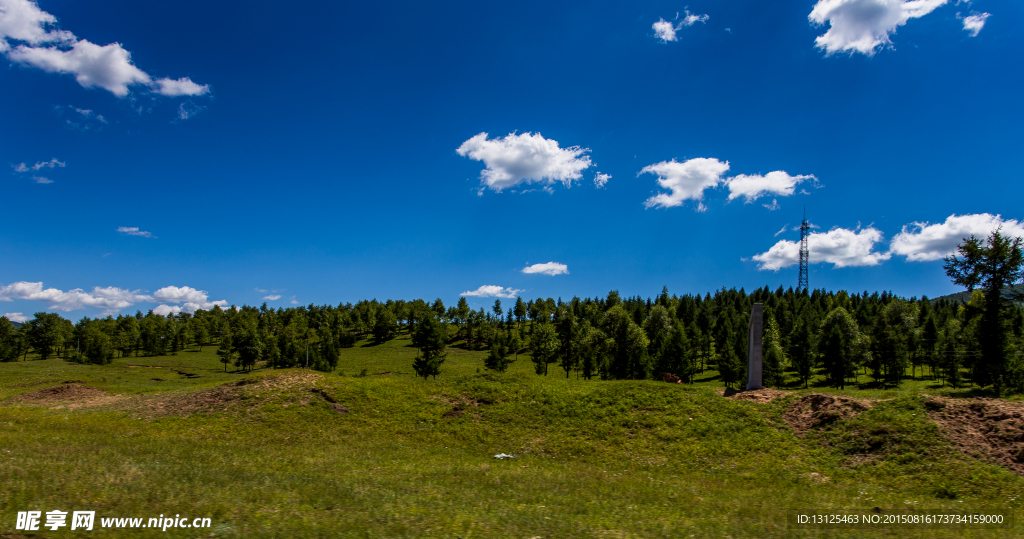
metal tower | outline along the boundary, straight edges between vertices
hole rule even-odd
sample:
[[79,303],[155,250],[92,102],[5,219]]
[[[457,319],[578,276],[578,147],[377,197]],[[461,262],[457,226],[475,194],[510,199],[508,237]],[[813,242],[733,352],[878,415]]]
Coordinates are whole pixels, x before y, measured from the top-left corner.
[[804,216],[800,228],[801,235],[800,240],[799,267],[799,274],[797,290],[808,290],[808,263],[809,259],[808,248],[808,239],[810,227],[806,217],[806,206],[804,209]]

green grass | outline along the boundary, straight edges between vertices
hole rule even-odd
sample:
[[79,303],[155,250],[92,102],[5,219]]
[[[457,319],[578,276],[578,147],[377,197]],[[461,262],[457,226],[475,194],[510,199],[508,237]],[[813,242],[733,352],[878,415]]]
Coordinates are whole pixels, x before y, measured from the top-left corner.
[[[536,376],[528,357],[521,356],[507,374],[488,373],[482,369],[484,353],[452,348],[436,382],[411,375],[412,349],[407,336],[378,346],[362,344],[343,350],[338,372],[319,375],[315,387],[349,409],[341,415],[306,384],[285,388],[277,380],[300,373],[298,369],[224,373],[212,347],[165,357],[117,359],[105,366],[75,365],[57,359],[0,364],[0,400],[72,379],[123,396],[116,404],[72,409],[0,403],[0,534],[13,533],[17,510],[97,510],[97,516],[155,517],[161,513],[213,518],[212,530],[93,530],[88,536],[249,537],[493,537],[505,538],[773,537],[1012,537],[1022,530],[971,528],[797,529],[787,524],[787,514],[797,511],[869,513],[876,505],[888,512],[1016,512],[1024,480],[1000,468],[964,457],[949,447],[926,416],[921,393],[929,381],[867,393],[890,399],[854,418],[798,438],[781,419],[787,400],[764,404],[722,399],[712,372],[692,386],[646,381],[581,381],[553,367],[548,377]],[[146,415],[132,403],[175,398],[243,380],[255,382],[231,388],[237,398],[229,407],[187,417]],[[33,532],[40,536],[71,536],[66,530]],[[515,453],[516,459],[496,460],[494,454]],[[826,483],[808,477],[812,471],[829,478]]]

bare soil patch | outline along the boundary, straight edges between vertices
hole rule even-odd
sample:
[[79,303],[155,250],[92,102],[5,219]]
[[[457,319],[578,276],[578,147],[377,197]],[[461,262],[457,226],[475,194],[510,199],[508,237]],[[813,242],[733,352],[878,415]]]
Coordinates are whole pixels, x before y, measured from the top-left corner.
[[198,413],[207,413],[237,411],[242,412],[256,407],[287,392],[293,392],[295,399],[302,400],[301,404],[309,404],[309,397],[302,398],[302,389],[312,390],[320,375],[307,372],[298,372],[254,378],[247,378],[202,391],[190,393],[175,392],[137,397],[123,404],[133,412],[146,417],[188,416]]
[[838,421],[851,418],[873,407],[871,401],[864,399],[855,399],[850,397],[821,394],[810,394],[802,397],[790,404],[782,417],[793,429],[798,436],[804,436],[812,429]]
[[120,399],[101,389],[76,383],[67,383],[60,385],[41,389],[22,394],[8,399],[7,403],[43,406],[50,406],[56,408],[76,408],[84,406],[91,406],[109,403]]
[[937,423],[947,439],[963,453],[1004,467],[1020,475],[1024,475],[1024,403],[985,398],[965,399],[952,399],[932,396],[926,403],[929,418]]
[[761,403],[767,403],[779,398],[783,398],[792,392],[768,388],[757,389],[746,391],[727,388],[720,388],[718,392],[726,398],[733,400],[743,400]]

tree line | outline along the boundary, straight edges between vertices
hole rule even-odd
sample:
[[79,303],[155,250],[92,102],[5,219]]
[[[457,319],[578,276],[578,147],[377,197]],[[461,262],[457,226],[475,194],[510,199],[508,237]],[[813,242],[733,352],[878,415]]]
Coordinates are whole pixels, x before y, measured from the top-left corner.
[[896,297],[893,293],[782,289],[722,289],[702,295],[671,295],[665,287],[656,298],[622,297],[615,290],[596,298],[509,300],[507,310],[498,298],[491,309],[471,309],[464,297],[448,308],[442,300],[394,300],[278,308],[243,306],[161,316],[153,313],[82,320],[74,324],[55,313],[38,313],[19,329],[0,317],[0,360],[25,360],[31,348],[43,359],[53,356],[93,363],[106,363],[116,356],[161,355],[217,344],[222,363],[249,370],[261,363],[273,368],[299,366],[329,372],[338,366],[340,351],[366,339],[381,344],[407,333],[420,351],[412,367],[423,378],[439,376],[448,345],[488,351],[484,367],[502,372],[522,354],[528,355],[537,375],[548,375],[552,369],[583,379],[657,379],[669,372],[689,383],[710,369],[730,388],[745,381],[749,313],[754,303],[764,304],[763,377],[767,387],[783,387],[788,375],[806,386],[816,375],[832,386],[843,388],[860,373],[869,375],[879,384],[898,386],[906,377],[927,372],[944,384],[991,386],[998,392],[1024,390],[1024,310],[1003,291],[1021,279],[1022,256],[1019,239],[1004,238],[997,231],[987,239],[968,238],[945,263],[946,275],[972,292],[969,302]]

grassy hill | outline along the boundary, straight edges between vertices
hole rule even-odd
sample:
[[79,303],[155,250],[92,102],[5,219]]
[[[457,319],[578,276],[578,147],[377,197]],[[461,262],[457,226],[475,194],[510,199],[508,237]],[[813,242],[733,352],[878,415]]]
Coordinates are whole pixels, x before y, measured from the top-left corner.
[[[18,510],[96,510],[97,524],[90,537],[496,537],[500,538],[769,537],[1020,537],[1022,527],[799,527],[793,523],[796,512],[917,515],[925,513],[1014,513],[1024,492],[1024,479],[1006,468],[962,453],[931,419],[942,404],[931,394],[958,395],[919,379],[898,390],[799,390],[768,402],[723,397],[714,372],[705,373],[694,386],[648,381],[584,381],[562,375],[537,376],[525,355],[504,375],[483,371],[483,352],[452,349],[437,381],[414,378],[410,365],[415,352],[406,336],[378,346],[363,343],[343,351],[338,372],[321,374],[300,369],[225,372],[212,347],[161,357],[116,359],[110,366],[78,365],[55,359],[0,364],[0,502],[4,516],[0,536],[66,536],[70,531],[17,532],[13,527]],[[101,529],[100,517],[156,517],[161,514],[211,518],[210,529]],[[814,409],[824,392],[837,406]]]

